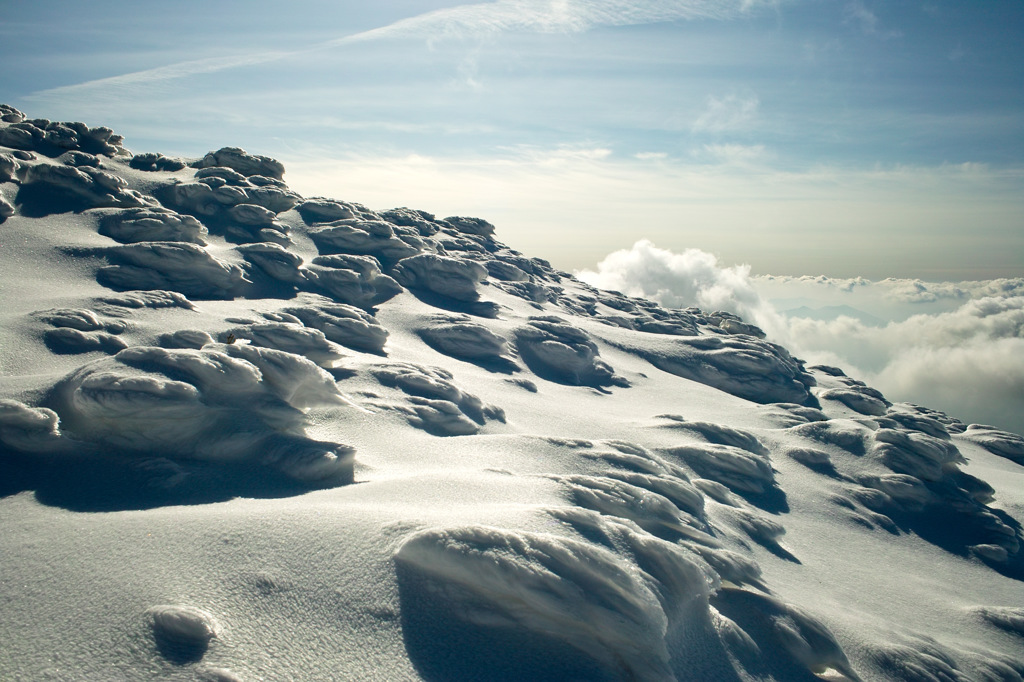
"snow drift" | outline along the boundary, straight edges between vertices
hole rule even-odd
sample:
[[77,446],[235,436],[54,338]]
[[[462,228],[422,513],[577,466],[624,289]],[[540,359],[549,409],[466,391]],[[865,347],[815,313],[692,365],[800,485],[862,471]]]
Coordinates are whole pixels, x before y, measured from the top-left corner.
[[[109,129],[29,118],[11,107],[0,107],[0,282],[0,514],[6,529],[0,544],[1,678],[36,679],[814,680],[1021,680],[1024,443],[1018,435],[889,398],[833,365],[807,365],[734,311],[678,308],[591,286],[502,244],[487,220],[401,208],[377,211],[350,201],[301,197],[287,186],[282,163],[229,146],[192,160],[129,152]],[[734,288],[745,272],[722,272],[692,253],[662,274],[696,272],[691,289]]]

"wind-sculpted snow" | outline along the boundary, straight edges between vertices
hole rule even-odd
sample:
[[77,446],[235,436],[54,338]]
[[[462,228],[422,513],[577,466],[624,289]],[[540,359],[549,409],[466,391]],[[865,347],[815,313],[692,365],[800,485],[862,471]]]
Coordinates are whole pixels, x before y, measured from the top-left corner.
[[239,266],[221,261],[196,244],[177,242],[142,242],[134,244],[106,248],[102,252],[112,264],[98,269],[97,280],[103,285],[117,290],[146,289],[157,289],[175,291],[194,298],[230,299],[241,293],[251,282],[245,279],[243,270]]
[[178,308],[188,310],[195,310],[195,305],[179,292],[155,289],[157,290],[133,291],[126,291],[118,295],[99,297],[97,308],[103,307],[108,314],[117,314],[123,316],[126,310]]
[[429,237],[437,234],[443,224],[437,220],[434,215],[425,211],[401,207],[384,211],[379,214],[380,218],[396,226],[414,228],[420,236]]
[[19,166],[18,162],[11,154],[5,153],[0,153],[0,182],[8,182],[15,179]]
[[945,472],[966,461],[955,446],[950,442],[922,433],[901,429],[891,429],[883,428],[874,432],[874,444],[871,454],[884,462],[893,471],[930,481],[939,481]]
[[728,334],[753,336],[760,339],[764,339],[766,335],[760,328],[754,325],[746,323],[738,316],[734,314],[722,311],[717,311],[706,316],[707,321],[711,324],[716,326]]
[[360,212],[357,207],[346,202],[317,198],[307,199],[296,205],[296,209],[307,224],[314,225],[321,223],[329,223],[336,220],[344,220],[356,218]]
[[235,339],[245,339],[255,346],[274,349],[303,356],[323,367],[331,367],[344,356],[339,346],[328,340],[321,330],[286,321],[272,321],[268,322],[234,327],[220,334],[221,341],[232,335]]
[[818,394],[819,398],[838,401],[855,411],[865,415],[878,416],[885,414],[887,407],[884,401],[857,389],[834,388],[823,391]]
[[487,277],[487,269],[477,263],[433,254],[420,254],[403,260],[394,268],[395,279],[404,286],[413,289],[424,290],[456,301],[475,302],[480,298],[478,287]]
[[147,610],[145,615],[150,625],[155,642],[162,655],[175,663],[185,663],[201,659],[206,652],[211,639],[217,637],[220,627],[213,615],[206,611],[187,605],[158,605]]
[[1000,629],[1017,635],[1024,638],[1024,608],[1002,607],[994,607],[986,606],[975,609],[976,613],[993,625]]
[[410,423],[434,435],[443,436],[474,435],[488,420],[505,421],[505,414],[501,408],[483,403],[479,398],[462,390],[454,384],[452,374],[441,368],[421,366],[409,363],[394,363],[375,368],[371,371],[382,385],[397,388],[409,396],[408,405],[394,408],[405,414]]
[[133,156],[129,162],[130,167],[140,170],[155,172],[160,171],[178,171],[185,168],[186,164],[178,159],[167,157],[159,153],[140,153]]
[[543,378],[562,383],[597,387],[612,386],[629,386],[625,379],[615,374],[614,369],[599,357],[599,350],[596,344],[586,332],[557,317],[538,317],[530,319],[527,325],[517,328],[514,333],[517,348],[521,357],[535,374]]
[[401,238],[395,234],[394,226],[384,221],[370,221],[354,219],[346,219],[328,223],[308,233],[322,255],[347,254],[373,256],[383,262],[392,263],[416,254],[422,250],[422,243],[419,238],[405,235]]
[[332,485],[352,480],[353,450],[345,445],[314,441],[303,436],[304,418],[301,409],[317,405],[346,405],[331,377],[306,359],[289,353],[245,345],[213,345],[196,350],[141,347],[126,349],[111,358],[89,363],[70,374],[55,387],[47,403],[59,415],[63,433],[129,459],[165,457],[171,460],[223,463],[249,462],[278,470],[289,477],[314,485]]
[[119,319],[103,318],[90,309],[55,309],[36,313],[36,317],[53,327],[44,332],[43,337],[47,347],[56,353],[84,353],[95,351],[115,353],[127,347],[127,343],[117,336],[129,328],[127,323]]
[[156,196],[164,205],[199,218],[207,227],[237,243],[267,242],[289,244],[286,225],[276,220],[276,215],[295,207],[300,198],[278,180],[258,175],[247,177],[229,168],[207,167],[196,172],[197,181],[181,183],[177,178],[156,191]]
[[703,497],[693,487],[679,481],[675,483],[637,474],[632,476],[620,474],[614,477],[578,475],[553,477],[566,487],[575,505],[598,512],[605,515],[632,521],[652,535],[670,540],[707,533],[707,527],[703,519]]
[[117,212],[104,217],[100,222],[99,233],[122,243],[131,243],[157,241],[168,241],[187,242],[205,246],[206,242],[207,229],[193,217],[181,215],[169,209],[159,208],[134,208]]
[[[727,618],[740,627],[748,636],[735,653],[750,675],[769,672],[766,668],[775,667],[772,673],[774,679],[797,679],[796,675],[800,672],[796,664],[813,673],[822,674],[831,669],[843,674],[848,680],[859,681],[859,677],[852,667],[845,653],[830,630],[819,620],[803,609],[769,596],[746,590],[723,587],[710,601],[723,618]],[[788,654],[783,660],[763,658],[762,651],[765,647]],[[775,665],[765,665],[769,660]]]
[[128,154],[122,147],[123,137],[115,134],[109,127],[91,127],[81,122],[59,122],[42,119],[27,119],[23,113],[12,107],[6,107],[11,110],[3,114],[2,120],[10,125],[0,126],[0,145],[24,151],[36,151],[48,156],[55,157],[67,150],[81,150],[88,153],[101,154],[111,157]]
[[253,243],[237,246],[236,250],[252,265],[260,272],[275,281],[294,286],[303,286],[307,281],[306,272],[301,268],[303,261],[301,257],[275,243]]
[[200,349],[206,345],[214,343],[214,340],[209,333],[201,330],[180,330],[175,332],[161,334],[157,339],[157,344],[163,348],[176,349]]
[[486,261],[485,266],[490,277],[505,282],[528,282],[531,276],[515,264],[497,259]]
[[308,303],[300,307],[284,308],[282,312],[293,315],[308,327],[319,330],[328,340],[346,347],[361,351],[381,354],[389,335],[387,330],[371,315],[359,308],[350,305],[329,303]]
[[28,453],[51,452],[67,449],[69,443],[62,438],[58,427],[59,418],[56,412],[47,408],[33,408],[19,401],[7,399],[0,399],[0,444],[16,451]]
[[[836,479],[856,483],[846,494],[835,498],[836,504],[849,510],[853,520],[869,528],[878,526],[895,533],[912,529],[924,537],[957,554],[974,556],[1009,575],[1024,575],[1024,555],[1020,551],[1024,536],[1019,522],[992,509],[996,492],[989,484],[960,470],[959,466],[967,461],[934,419],[903,419],[910,424],[920,424],[924,429],[906,428],[893,418],[879,417],[877,422],[834,419],[799,425],[790,429],[815,444],[810,447],[789,449],[786,454],[813,470]],[[929,519],[933,515],[945,518],[956,524],[957,533],[942,533]],[[908,406],[898,406],[890,415],[916,415]]]
[[481,324],[474,322],[467,316],[436,315],[430,318],[428,325],[418,330],[419,334],[428,345],[442,353],[461,359],[485,362],[489,361],[508,364],[508,344],[506,340]]
[[[301,197],[284,183],[284,167],[273,159],[226,147],[197,160],[129,153],[110,130],[33,118],[0,105],[0,504],[5,530],[0,536],[0,679],[254,679],[595,680],[860,680],[1020,680],[1024,621],[1019,586],[1024,579],[1020,437],[913,404],[895,402],[836,367],[805,364],[734,313],[675,307],[596,287],[502,244],[488,221],[403,208],[376,211],[349,200]],[[729,311],[732,303],[719,296],[696,300]]]
[[382,273],[379,262],[371,256],[333,255],[315,257],[308,268],[313,288],[322,292],[337,302],[368,310],[391,299],[402,291],[401,285],[391,277]]
[[[554,662],[564,679],[624,679],[660,681],[676,679],[665,637],[671,621],[689,611],[705,612],[712,577],[695,561],[669,543],[623,529],[619,535],[629,539],[643,569],[608,549],[558,536],[518,532],[480,526],[426,530],[408,537],[395,555],[401,585],[423,612],[409,616],[422,628],[433,619],[454,619],[463,627],[488,633],[505,631],[494,643],[498,660],[507,656],[504,666],[560,652]],[[498,677],[512,680],[514,668],[497,671]],[[440,646],[457,648],[451,653],[458,655],[457,642],[447,641]],[[527,668],[517,672],[529,676]]]
[[684,461],[700,475],[723,484],[735,491],[759,494],[767,491],[775,482],[770,460],[766,454],[758,454],[734,445],[708,444],[682,445],[667,448],[665,452]]
[[991,452],[1015,462],[1024,464],[1024,437],[985,425],[971,424],[960,436],[965,439],[980,444]]
[[761,403],[781,402],[812,406],[817,406],[817,401],[808,389],[815,384],[815,379],[805,372],[802,363],[794,358],[782,347],[747,336],[698,336],[690,338],[674,338],[647,342],[616,340],[615,344],[642,357],[659,369],[684,378],[706,384],[742,398]]
[[209,153],[195,166],[199,168],[218,167],[227,167],[245,176],[264,176],[278,180],[282,179],[285,171],[284,166],[279,162],[269,157],[250,154],[244,150],[236,147],[226,147]]
[[710,443],[732,446],[747,450],[752,453],[766,456],[768,452],[755,435],[749,432],[722,424],[699,421],[688,421],[678,415],[660,415],[659,418],[666,420],[664,427],[672,429],[691,432]]
[[839,368],[816,366],[809,369],[818,373],[817,384],[820,389],[817,394],[819,398],[838,402],[857,413],[870,416],[883,416],[892,405],[878,390],[867,386],[861,381],[847,377]]
[[449,224],[461,233],[485,237],[492,237],[495,231],[495,227],[490,223],[485,220],[478,218],[455,216],[451,216],[444,219],[444,222]]
[[69,166],[40,163],[26,167],[21,175],[22,190],[18,193],[21,199],[36,204],[44,214],[52,211],[39,200],[39,196],[46,193],[56,196],[71,204],[62,204],[70,210],[104,207],[143,207],[155,205],[155,201],[135,190],[129,189],[124,179],[111,173],[87,166],[77,168]]

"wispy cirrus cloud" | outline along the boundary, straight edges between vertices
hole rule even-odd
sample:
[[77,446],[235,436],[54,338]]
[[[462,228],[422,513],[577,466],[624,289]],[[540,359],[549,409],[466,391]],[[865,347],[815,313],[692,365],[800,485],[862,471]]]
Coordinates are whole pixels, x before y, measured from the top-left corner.
[[696,132],[721,133],[746,129],[756,120],[760,104],[759,98],[753,94],[742,95],[733,93],[722,97],[712,95],[707,98],[705,109],[692,125],[692,130]]
[[860,0],[853,0],[845,5],[844,12],[844,19],[847,24],[855,26],[867,35],[885,39],[902,37],[901,31],[884,28],[878,16]]
[[259,50],[229,56],[183,61],[167,65],[35,92],[24,98],[30,101],[47,100],[80,93],[104,90],[119,91],[142,85],[264,64],[329,49],[379,40],[403,38],[423,38],[429,43],[451,38],[474,38],[506,32],[579,33],[603,26],[623,26],[687,20],[729,20],[751,13],[763,7],[774,6],[779,0],[499,0],[495,2],[469,4],[437,10],[410,17],[376,28],[309,45],[299,49],[271,51]]

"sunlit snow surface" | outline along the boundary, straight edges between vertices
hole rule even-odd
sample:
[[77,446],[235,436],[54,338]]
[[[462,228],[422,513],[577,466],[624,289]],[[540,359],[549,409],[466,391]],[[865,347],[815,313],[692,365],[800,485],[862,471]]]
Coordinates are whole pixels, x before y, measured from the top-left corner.
[[834,367],[806,365],[733,314],[660,305],[592,287],[501,244],[487,221],[400,208],[379,212],[349,201],[301,197],[287,188],[281,163],[230,147],[192,161],[128,152],[110,129],[34,119],[0,106],[0,521],[0,679],[53,680],[173,679],[680,680],[1020,680],[1024,670],[1024,439],[911,404],[898,404]]

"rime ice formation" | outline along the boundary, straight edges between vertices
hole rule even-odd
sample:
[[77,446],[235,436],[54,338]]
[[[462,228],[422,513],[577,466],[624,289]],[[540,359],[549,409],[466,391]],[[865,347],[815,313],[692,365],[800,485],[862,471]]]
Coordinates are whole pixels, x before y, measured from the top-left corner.
[[806,366],[758,328],[729,313],[675,308],[595,288],[505,245],[487,220],[404,208],[375,210],[349,200],[302,197],[286,185],[283,163],[230,146],[191,160],[129,151],[109,128],[36,119],[0,104],[0,604],[0,679],[111,679],[734,680],[1020,680],[1024,674],[1024,492],[1024,439],[905,402],[898,404],[836,367]]

